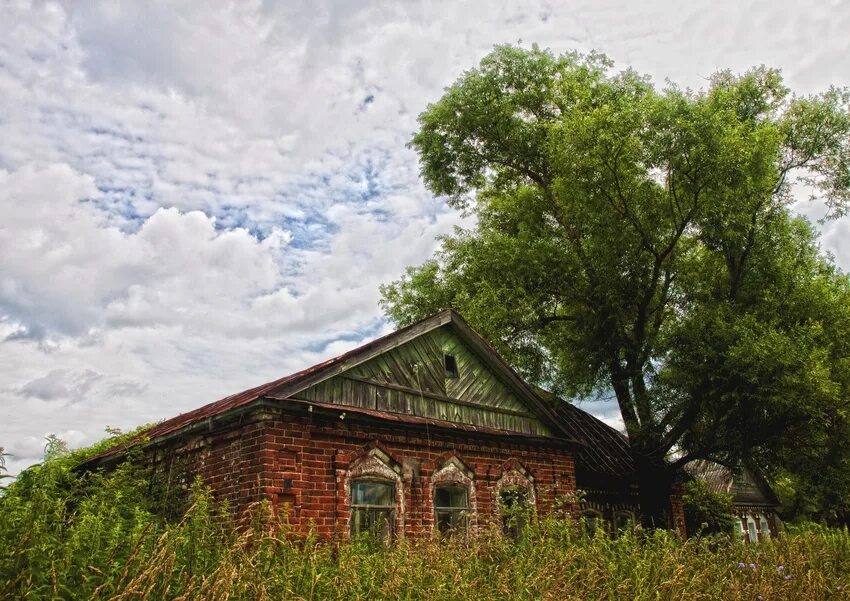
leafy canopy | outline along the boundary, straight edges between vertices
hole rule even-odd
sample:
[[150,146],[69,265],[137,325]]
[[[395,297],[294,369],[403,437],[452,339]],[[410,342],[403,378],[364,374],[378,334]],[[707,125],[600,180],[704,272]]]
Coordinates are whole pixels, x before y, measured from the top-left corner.
[[631,70],[617,72],[602,54],[556,56],[545,50],[501,46],[466,73],[418,118],[420,126],[410,145],[419,152],[422,176],[428,188],[477,220],[475,226],[444,237],[437,256],[382,289],[384,310],[399,324],[406,324],[447,306],[456,307],[526,378],[570,397],[613,392],[634,449],[658,465],[674,451],[673,472],[697,457],[732,463],[747,455],[769,465],[784,440],[809,440],[814,454],[824,449],[823,423],[847,419],[850,303],[849,281],[818,248],[814,227],[790,211],[794,182],[802,182],[828,209],[830,219],[844,215],[850,205],[850,96],[838,88],[810,98],[792,95],[777,71],[761,67],[739,76],[723,70],[713,76],[706,90],[656,89],[648,79]]

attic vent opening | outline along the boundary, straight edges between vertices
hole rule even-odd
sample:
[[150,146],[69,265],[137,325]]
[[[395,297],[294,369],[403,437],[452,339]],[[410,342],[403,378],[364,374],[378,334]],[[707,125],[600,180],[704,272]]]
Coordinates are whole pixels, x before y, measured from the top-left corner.
[[448,354],[444,354],[444,370],[446,378],[458,378],[459,376],[457,364],[455,356]]

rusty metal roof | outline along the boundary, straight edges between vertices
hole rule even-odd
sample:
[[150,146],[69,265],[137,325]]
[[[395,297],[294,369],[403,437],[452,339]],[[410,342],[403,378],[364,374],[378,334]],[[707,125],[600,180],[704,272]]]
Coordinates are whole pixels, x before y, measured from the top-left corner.
[[356,355],[378,346],[387,339],[397,336],[419,324],[413,324],[395,331],[352,350],[292,374],[228,396],[159,423],[139,433],[135,439],[107,451],[101,456],[108,456],[144,438],[154,440],[168,435],[207,418],[214,417],[246,405],[282,388],[322,373]]

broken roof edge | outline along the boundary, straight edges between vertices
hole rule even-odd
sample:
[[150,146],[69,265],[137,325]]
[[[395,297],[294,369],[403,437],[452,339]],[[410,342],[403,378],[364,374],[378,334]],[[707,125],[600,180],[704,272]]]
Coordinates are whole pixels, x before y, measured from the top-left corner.
[[102,453],[90,461],[96,461],[124,451],[146,440],[152,442],[163,437],[180,432],[198,422],[223,415],[251,404],[264,397],[286,398],[308,387],[353,367],[425,333],[450,324],[472,346],[472,350],[492,369],[500,374],[515,391],[527,402],[538,417],[556,432],[561,432],[560,439],[568,440],[580,446],[584,445],[563,427],[556,415],[530,385],[523,380],[507,363],[490,343],[468,325],[461,315],[453,309],[449,308],[393,331],[339,355],[284,377],[233,394],[163,421],[139,433],[133,438]]
[[578,464],[576,469],[583,469],[600,475],[635,478],[636,474],[633,452],[627,435],[568,400],[542,387],[535,387],[536,394],[551,406],[561,422],[573,429],[573,437],[578,439],[583,445],[582,453],[585,460]]

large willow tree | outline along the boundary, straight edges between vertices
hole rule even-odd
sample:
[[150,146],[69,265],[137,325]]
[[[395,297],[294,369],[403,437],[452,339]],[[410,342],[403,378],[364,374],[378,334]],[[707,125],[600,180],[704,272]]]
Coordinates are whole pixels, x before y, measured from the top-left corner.
[[832,218],[843,215],[850,204],[850,122],[847,93],[835,89],[814,97],[792,96],[777,71],[759,67],[741,76],[719,71],[704,91],[658,88],[633,71],[614,72],[608,59],[598,54],[556,56],[545,50],[500,47],[464,75],[419,117],[420,128],[412,140],[426,185],[456,208],[475,216],[475,226],[444,237],[438,255],[382,289],[384,310],[401,325],[445,307],[455,307],[529,379],[569,398],[608,393],[615,398],[638,461],[643,507],[650,516],[660,517],[670,485],[688,462],[704,457],[732,464],[745,457],[766,464],[777,459],[792,442],[796,453],[817,452],[829,443],[823,431],[846,419],[850,371],[850,288],[846,279],[819,250],[812,225],[792,213],[793,191],[803,189],[822,200]]

